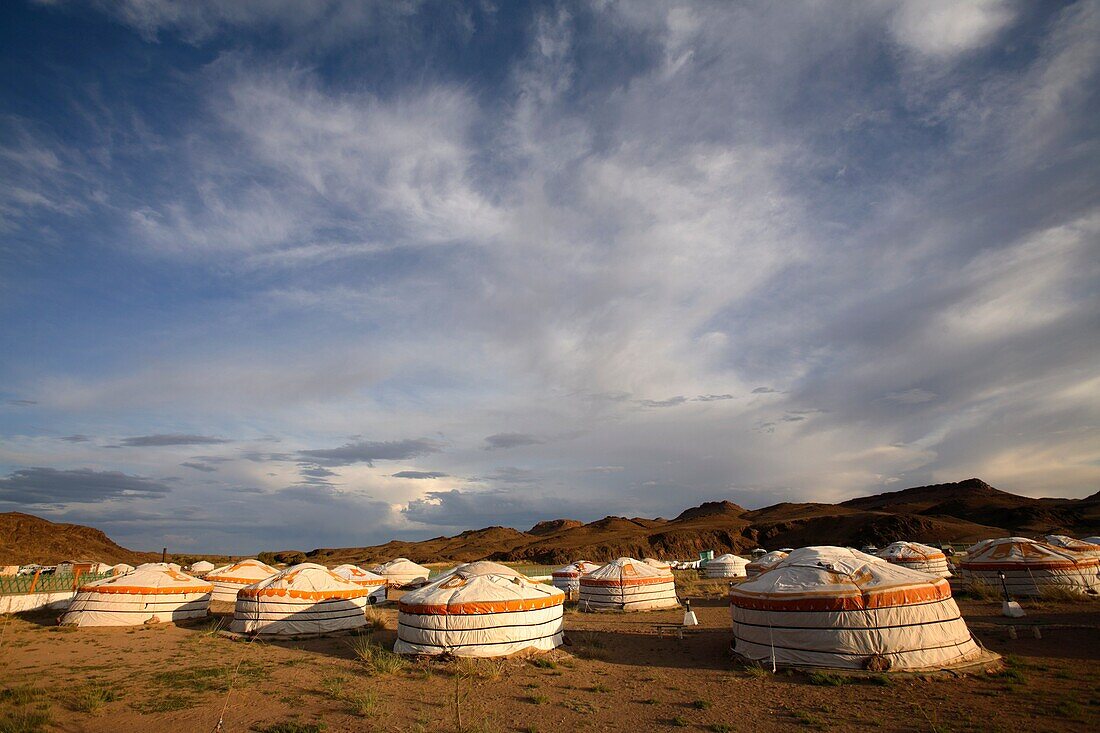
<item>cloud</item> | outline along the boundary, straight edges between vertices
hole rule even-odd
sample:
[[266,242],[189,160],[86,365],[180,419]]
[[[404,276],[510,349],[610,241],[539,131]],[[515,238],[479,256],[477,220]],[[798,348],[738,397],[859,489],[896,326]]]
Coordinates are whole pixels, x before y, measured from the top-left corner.
[[908,390],[896,392],[892,392],[886,395],[885,399],[899,404],[910,405],[927,403],[936,399],[937,395],[933,392],[918,388],[914,388]]
[[735,399],[735,395],[728,394],[716,394],[700,395],[693,398],[693,401],[707,402],[716,401],[722,401]]
[[216,472],[218,469],[214,466],[199,462],[184,462],[179,465],[186,467],[202,472]]
[[437,471],[426,471],[406,470],[392,474],[393,477],[411,479],[436,479],[450,476],[446,473]]
[[120,441],[121,445],[127,447],[154,447],[223,444],[231,441],[225,439],[209,436],[190,434],[155,434],[125,438]]
[[888,25],[895,39],[905,47],[923,55],[938,59],[950,58],[986,46],[1013,21],[1016,14],[1014,3],[1004,0],[971,0],[967,2],[954,2],[950,0],[901,0]]
[[73,435],[65,436],[60,438],[60,440],[71,443],[82,443],[87,442],[90,440],[89,436],[84,435],[80,434],[75,434]]
[[303,450],[298,453],[302,456],[325,465],[344,466],[356,463],[364,463],[371,467],[376,460],[403,460],[440,452],[443,448],[442,444],[436,441],[422,438],[383,442],[373,441],[364,441],[346,444],[338,448]]
[[6,404],[14,406],[30,406],[37,405],[38,401],[34,400],[24,399],[10,399],[6,401]]
[[513,448],[540,444],[545,443],[544,439],[532,435],[521,433],[498,433],[488,436],[484,439],[485,443],[484,450],[508,449]]
[[412,500],[400,510],[404,518],[413,523],[441,527],[481,528],[491,523],[525,529],[544,519],[562,517],[587,516],[592,513],[592,508],[570,500],[563,500],[538,494],[534,492],[524,493],[511,490],[501,489],[478,492],[456,490],[429,492],[422,498]]
[[752,389],[752,394],[779,394],[778,390],[768,387],[760,386]]
[[163,482],[148,478],[111,471],[98,471],[90,469],[62,470],[44,467],[33,467],[15,471],[7,477],[0,479],[0,501],[32,505],[98,502],[108,500],[126,500],[144,498],[157,498],[168,494],[171,489]]
[[639,400],[637,404],[647,408],[660,408],[677,406],[686,402],[687,398],[683,396],[675,396],[664,400]]

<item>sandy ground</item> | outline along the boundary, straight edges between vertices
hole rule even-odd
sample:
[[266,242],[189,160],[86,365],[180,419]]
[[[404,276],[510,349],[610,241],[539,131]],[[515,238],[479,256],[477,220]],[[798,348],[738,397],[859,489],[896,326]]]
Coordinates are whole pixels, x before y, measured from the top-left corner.
[[658,624],[680,622],[681,611],[632,614],[566,614],[569,645],[536,661],[521,659],[476,663],[411,662],[396,670],[385,669],[392,658],[383,654],[375,668],[358,659],[352,644],[373,641],[392,649],[397,615],[392,607],[381,612],[386,626],[359,637],[243,643],[212,632],[210,621],[186,627],[167,625],[129,629],[59,629],[50,615],[7,616],[0,621],[0,731],[215,731],[235,732],[306,733],[313,731],[645,731],[678,728],[715,731],[859,730],[938,731],[1100,731],[1100,601],[1031,604],[1026,622],[1041,627],[1041,640],[1023,625],[1014,641],[995,601],[959,601],[973,630],[986,647],[1007,656],[1007,669],[996,674],[858,679],[835,686],[816,684],[804,673],[771,674],[743,666],[731,658],[728,608],[718,599],[694,602],[702,627],[683,639],[659,635]]

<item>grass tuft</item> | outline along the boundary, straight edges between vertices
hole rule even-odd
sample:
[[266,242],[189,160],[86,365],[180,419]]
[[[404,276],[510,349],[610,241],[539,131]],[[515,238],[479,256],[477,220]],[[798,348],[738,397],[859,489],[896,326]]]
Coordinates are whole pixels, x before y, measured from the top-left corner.
[[6,717],[0,719],[0,733],[40,733],[52,721],[49,712],[20,710],[8,713]]
[[837,674],[826,672],[814,672],[809,675],[809,680],[811,684],[819,686],[842,686],[847,682],[846,678]]
[[76,711],[92,714],[96,714],[106,705],[119,699],[119,695],[115,690],[100,683],[93,683],[84,686],[75,691],[68,702],[70,708]]
[[704,710],[709,709],[712,705],[711,701],[701,700],[696,700],[691,703],[692,707],[699,710]]
[[251,730],[261,733],[324,733],[327,727],[323,722],[311,723],[303,723],[295,721],[286,721],[262,727],[253,727]]
[[365,638],[360,637],[354,640],[351,645],[357,659],[365,665],[370,673],[376,675],[385,675],[397,673],[408,667],[408,662],[402,657]]

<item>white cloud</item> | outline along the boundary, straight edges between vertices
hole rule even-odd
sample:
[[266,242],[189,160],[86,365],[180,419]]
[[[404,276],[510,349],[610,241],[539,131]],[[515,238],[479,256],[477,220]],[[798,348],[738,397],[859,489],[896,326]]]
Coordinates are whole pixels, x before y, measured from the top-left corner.
[[938,59],[947,59],[986,46],[1013,21],[1016,13],[1013,3],[1006,0],[967,0],[960,2],[953,0],[899,0],[889,25],[896,40],[904,46],[923,55]]

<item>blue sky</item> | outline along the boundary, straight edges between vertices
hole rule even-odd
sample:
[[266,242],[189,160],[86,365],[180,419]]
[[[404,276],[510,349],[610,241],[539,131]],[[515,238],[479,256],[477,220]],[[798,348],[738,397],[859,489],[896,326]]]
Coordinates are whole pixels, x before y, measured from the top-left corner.
[[751,507],[789,500],[819,501],[974,476],[1023,495],[1085,496],[1100,488],[1099,4],[998,2],[702,3],[284,2],[13,2],[0,7],[0,355],[0,508],[96,525],[131,547],[234,552],[371,543],[558,517],[669,516],[699,501],[724,497]]

